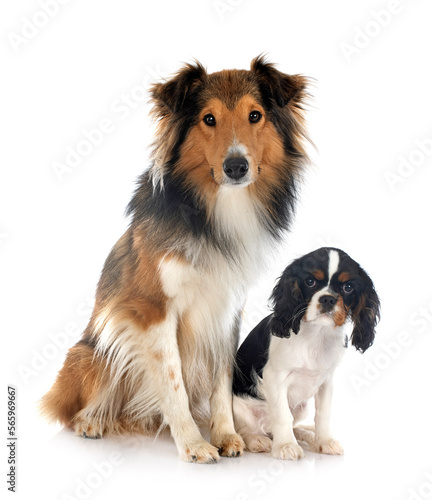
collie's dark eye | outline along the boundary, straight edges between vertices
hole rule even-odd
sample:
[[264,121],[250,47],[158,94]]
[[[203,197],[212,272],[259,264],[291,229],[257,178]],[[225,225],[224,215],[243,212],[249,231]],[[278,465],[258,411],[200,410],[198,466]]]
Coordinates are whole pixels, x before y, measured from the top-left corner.
[[212,114],[208,114],[204,116],[203,120],[206,125],[210,126],[214,126],[216,125],[216,121],[214,116]]
[[249,115],[249,121],[252,123],[256,123],[261,120],[262,114],[258,111],[252,111]]
[[316,284],[316,280],[312,278],[307,278],[305,281],[306,286],[311,288],[315,286]]
[[343,283],[342,289],[344,293],[348,294],[352,293],[352,292],[354,289],[353,285],[350,283],[345,283],[344,285]]

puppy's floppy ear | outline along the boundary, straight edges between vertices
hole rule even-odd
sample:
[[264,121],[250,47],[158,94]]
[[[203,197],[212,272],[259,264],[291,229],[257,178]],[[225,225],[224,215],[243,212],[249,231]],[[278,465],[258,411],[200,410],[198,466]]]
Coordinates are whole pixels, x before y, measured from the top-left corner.
[[306,310],[306,304],[300,289],[298,285],[296,277],[292,273],[292,271],[289,266],[284,272],[274,289],[270,300],[273,306],[273,314],[270,323],[271,333],[276,336],[286,338],[290,338],[290,330],[297,334],[300,328],[300,322],[303,317]]
[[380,302],[372,281],[365,271],[360,268],[360,275],[362,279],[362,289],[359,295],[357,304],[353,307],[352,316],[354,327],[351,337],[352,345],[358,350],[363,353],[373,344],[375,336],[375,328],[380,318]]
[[205,68],[197,61],[193,64],[187,64],[175,75],[170,79],[164,83],[155,83],[151,88],[151,94],[153,102],[155,106],[154,111],[155,115],[160,118],[173,113],[177,113],[183,106],[187,98],[196,91],[199,85],[206,79],[207,75]]
[[291,101],[297,103],[301,102],[306,96],[305,90],[308,83],[308,79],[300,75],[289,75],[281,72],[276,69],[273,64],[267,62],[264,56],[261,55],[251,61],[251,70],[258,78],[259,85],[262,96],[266,100],[273,99],[279,107],[283,108]]

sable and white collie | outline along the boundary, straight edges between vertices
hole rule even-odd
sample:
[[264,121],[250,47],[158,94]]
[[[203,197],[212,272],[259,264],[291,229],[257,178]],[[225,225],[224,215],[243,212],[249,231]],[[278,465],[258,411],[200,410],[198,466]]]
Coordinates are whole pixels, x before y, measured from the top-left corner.
[[[71,348],[52,388],[41,400],[42,411],[53,421],[58,421],[85,437],[98,437],[112,433],[153,433],[168,425],[181,457],[190,462],[211,463],[223,456],[239,456],[245,447],[242,438],[235,432],[232,413],[232,386],[233,366],[239,335],[240,316],[248,290],[291,222],[296,196],[296,188],[306,161],[303,104],[307,96],[307,79],[299,75],[291,76],[280,72],[260,56],[252,61],[250,70],[226,70],[208,75],[201,63],[188,64],[169,80],[154,85],[151,90],[154,117],[159,120],[151,167],[140,177],[136,191],[128,207],[130,226],[114,247],[106,260],[98,286],[93,313],[80,341]],[[211,429],[211,444],[202,438],[198,425],[207,419]]]
[[[321,248],[296,260],[285,269],[272,294],[273,312],[256,326],[241,345],[237,355],[233,382],[235,427],[243,438],[248,450],[255,452],[272,452],[274,457],[282,459],[297,459],[303,457],[303,450],[297,440],[305,442],[313,451],[336,455],[344,453],[341,445],[334,439],[330,429],[330,415],[332,391],[332,378],[348,344],[345,326],[351,319],[353,327],[350,337],[353,345],[363,353],[374,343],[376,325],[380,315],[380,302],[371,279],[358,263],[341,250],[334,248]],[[306,415],[309,398],[315,398],[315,427],[301,427],[297,425]]]

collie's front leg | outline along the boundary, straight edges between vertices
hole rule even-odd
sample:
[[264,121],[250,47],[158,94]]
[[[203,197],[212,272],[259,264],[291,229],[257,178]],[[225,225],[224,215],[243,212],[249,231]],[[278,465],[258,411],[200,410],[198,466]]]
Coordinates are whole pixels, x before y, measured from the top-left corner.
[[235,432],[233,417],[233,412],[232,401],[233,397],[232,392],[232,366],[226,366],[220,369],[212,395],[210,399],[210,406],[212,422],[211,423],[211,443],[219,449],[220,455],[228,457],[237,457],[243,454],[245,446],[242,437]]
[[181,458],[187,462],[208,463],[217,462],[219,458],[218,449],[203,439],[198,427],[191,414],[189,407],[189,402],[182,375],[181,362],[176,336],[177,322],[176,318],[167,318],[159,325],[154,327],[146,334],[148,341],[147,345],[152,360],[147,371],[153,385],[156,389],[160,407],[164,420],[169,426]]

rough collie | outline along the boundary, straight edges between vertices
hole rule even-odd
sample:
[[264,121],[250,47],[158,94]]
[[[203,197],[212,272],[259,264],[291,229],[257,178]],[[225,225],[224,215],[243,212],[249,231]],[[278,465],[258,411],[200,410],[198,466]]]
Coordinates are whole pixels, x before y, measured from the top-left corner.
[[[306,161],[303,113],[307,78],[283,74],[261,56],[252,61],[250,70],[229,70],[208,74],[200,63],[186,65],[172,78],[151,88],[153,112],[158,124],[151,167],[141,176],[127,211],[131,219],[129,228],[116,244],[106,260],[98,286],[93,313],[80,341],[68,351],[66,360],[52,388],[41,400],[42,410],[51,420],[60,422],[84,437],[98,437],[112,433],[153,433],[168,425],[182,460],[204,463],[216,462],[221,456],[239,456],[245,444],[234,428],[232,413],[232,387],[233,365],[239,337],[240,317],[248,289],[260,274],[263,265],[291,222],[296,196],[296,187]],[[198,426],[207,419],[210,427],[210,443],[203,439]]]

